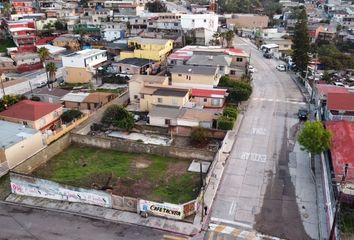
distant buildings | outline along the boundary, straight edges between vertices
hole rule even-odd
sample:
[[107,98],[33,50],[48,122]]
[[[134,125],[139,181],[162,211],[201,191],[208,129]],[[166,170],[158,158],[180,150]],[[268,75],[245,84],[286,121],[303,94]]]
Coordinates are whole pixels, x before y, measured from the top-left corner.
[[227,19],[226,21],[228,26],[231,27],[235,27],[239,29],[241,28],[252,29],[258,29],[267,28],[268,26],[269,21],[269,17],[264,15],[248,14],[232,14],[232,17]]

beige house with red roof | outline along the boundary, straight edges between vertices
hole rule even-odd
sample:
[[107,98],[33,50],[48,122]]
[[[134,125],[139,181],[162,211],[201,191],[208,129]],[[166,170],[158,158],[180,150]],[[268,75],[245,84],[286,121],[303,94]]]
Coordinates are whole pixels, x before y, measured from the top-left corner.
[[0,113],[0,120],[3,120],[16,123],[22,124],[29,127],[42,131],[42,132],[48,129],[55,129],[60,123],[60,117],[63,112],[63,106],[60,104],[56,104],[44,102],[39,102],[28,100],[24,100],[11,106],[6,110]]

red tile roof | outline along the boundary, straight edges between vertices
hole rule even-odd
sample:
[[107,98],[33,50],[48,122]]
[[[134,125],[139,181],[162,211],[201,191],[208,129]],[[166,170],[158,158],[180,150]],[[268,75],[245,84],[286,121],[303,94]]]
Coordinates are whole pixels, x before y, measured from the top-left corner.
[[349,92],[346,88],[338,86],[327,84],[318,84],[317,87],[318,90],[321,94],[326,95],[329,93],[347,93]]
[[44,102],[39,102],[28,100],[24,100],[22,101],[17,103],[11,106],[6,110],[2,112],[0,112],[0,117],[7,117],[11,118],[27,120],[31,121],[35,121],[52,112],[62,107],[62,105],[60,104],[56,104]]
[[337,178],[339,181],[344,172],[344,167],[347,162],[348,166],[348,171],[347,180],[354,183],[354,123],[347,121],[329,121],[331,122],[326,122],[326,126],[328,130],[332,133],[332,143],[331,150],[332,162],[336,178]]
[[329,110],[337,110],[354,111],[354,93],[328,93],[327,98],[327,106]]
[[192,89],[191,95],[193,96],[200,97],[216,97],[220,98],[225,96],[227,90],[225,89]]

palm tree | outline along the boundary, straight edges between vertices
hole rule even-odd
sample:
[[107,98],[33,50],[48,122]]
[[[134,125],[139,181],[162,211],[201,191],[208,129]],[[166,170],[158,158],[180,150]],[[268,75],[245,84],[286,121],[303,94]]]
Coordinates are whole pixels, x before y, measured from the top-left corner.
[[48,72],[46,66],[46,60],[49,58],[50,54],[48,49],[44,47],[41,47],[38,51],[39,56],[41,63],[42,61],[43,67],[45,68],[47,79],[47,83],[49,87],[49,79]]
[[228,48],[232,47],[233,44],[232,43],[235,36],[235,34],[233,30],[230,30],[225,33],[225,38],[227,42],[227,46]]
[[223,32],[219,34],[221,46],[223,49],[224,45],[224,41],[226,37],[226,32]]
[[50,74],[49,75],[50,82],[53,82],[54,81],[56,77],[57,67],[54,62],[49,62],[46,66],[46,72]]

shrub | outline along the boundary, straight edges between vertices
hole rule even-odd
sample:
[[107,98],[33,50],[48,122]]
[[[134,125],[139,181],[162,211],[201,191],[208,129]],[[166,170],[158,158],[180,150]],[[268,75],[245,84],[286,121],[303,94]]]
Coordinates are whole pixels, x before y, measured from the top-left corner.
[[206,144],[208,141],[208,130],[204,128],[198,127],[199,128],[195,128],[192,130],[191,137],[192,143],[197,144]]
[[233,107],[226,107],[223,112],[223,116],[225,116],[229,118],[231,118],[235,120],[237,119],[238,112],[237,108]]
[[113,105],[108,107],[105,111],[101,120],[102,123],[106,125],[112,125],[119,128],[127,130],[129,130],[134,127],[135,121],[133,115],[126,110],[126,109],[121,106],[117,105]]
[[66,124],[67,123],[69,123],[73,121],[73,120],[78,118],[82,116],[82,112],[78,110],[72,109],[67,111],[66,111],[62,114],[61,118],[62,122]]
[[225,116],[221,116],[218,120],[217,122],[218,128],[218,129],[225,130],[232,130],[234,125],[235,120],[231,118]]

